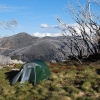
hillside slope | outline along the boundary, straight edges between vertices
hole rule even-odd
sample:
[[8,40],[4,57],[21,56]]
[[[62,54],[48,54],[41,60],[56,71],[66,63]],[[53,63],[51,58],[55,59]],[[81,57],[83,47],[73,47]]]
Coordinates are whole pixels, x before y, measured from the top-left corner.
[[[74,46],[72,47],[73,43],[71,46],[71,41],[73,38],[69,36],[69,37],[60,36],[58,37],[46,37],[40,38],[32,36],[24,32],[11,36],[2,38],[0,38],[0,54],[3,55],[10,56],[10,57],[19,59],[27,62],[28,61],[33,61],[35,59],[39,59],[44,61],[48,61],[52,60],[61,61],[69,58],[67,57],[70,56],[72,55],[72,53],[76,55],[78,55],[77,50],[75,50]],[[79,37],[79,43],[85,46],[85,44]],[[61,53],[61,51],[60,49],[63,48],[64,51],[66,51],[66,56],[65,56],[62,51]],[[83,53],[85,56],[88,52],[86,47],[86,50],[83,51]]]

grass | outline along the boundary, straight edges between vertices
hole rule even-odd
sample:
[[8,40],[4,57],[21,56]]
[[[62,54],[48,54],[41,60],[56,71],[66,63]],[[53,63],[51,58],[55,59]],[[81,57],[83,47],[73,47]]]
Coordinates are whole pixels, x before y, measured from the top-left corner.
[[[10,67],[6,67],[2,69],[0,69],[0,100],[100,100],[100,61],[94,62],[83,62],[83,65],[82,65],[77,62],[73,61],[68,61],[70,62],[51,64],[53,63],[47,63],[52,74],[48,80],[41,81],[41,82],[35,85],[35,86],[28,82],[24,83],[22,87],[18,81],[15,85],[11,86],[8,78],[8,74],[11,70],[11,68]],[[16,68],[21,68],[22,65],[18,64],[17,66],[16,64]]]

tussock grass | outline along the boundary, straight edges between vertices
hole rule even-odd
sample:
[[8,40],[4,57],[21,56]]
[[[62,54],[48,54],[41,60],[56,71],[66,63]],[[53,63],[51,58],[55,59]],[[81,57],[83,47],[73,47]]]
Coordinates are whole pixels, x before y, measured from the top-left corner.
[[[8,74],[5,73],[12,71],[10,67],[5,67],[2,69],[0,69],[0,100],[99,100],[100,96],[100,61],[96,62],[84,62],[83,65],[82,65],[75,61],[69,61],[71,62],[57,63],[55,64],[47,63],[51,71],[51,75],[49,79],[47,80],[42,81],[39,83],[35,85],[30,84],[32,83],[27,82],[22,85],[18,82],[15,85],[11,86],[8,78]],[[18,64],[15,67],[20,69],[22,65]]]

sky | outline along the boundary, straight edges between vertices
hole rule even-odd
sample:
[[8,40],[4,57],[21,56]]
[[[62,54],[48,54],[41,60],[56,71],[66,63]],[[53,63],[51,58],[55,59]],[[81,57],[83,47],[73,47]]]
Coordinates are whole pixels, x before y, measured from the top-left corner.
[[[71,16],[67,13],[66,12],[67,7],[66,7],[68,2],[69,2],[73,4],[75,3],[71,1],[73,0],[0,0],[0,22],[4,21],[17,20],[18,24],[17,27],[12,28],[11,30],[7,29],[4,29],[4,28],[0,26],[0,35],[1,37],[6,36],[10,36],[21,32],[25,32],[31,35],[36,36],[41,36],[39,37],[46,36],[56,36],[60,35],[61,30],[58,28],[57,27],[59,24],[58,20],[57,22],[57,17],[58,17],[65,22],[68,22],[66,23],[70,24],[74,23],[72,19],[71,20]],[[78,0],[83,4],[84,4],[86,0]]]

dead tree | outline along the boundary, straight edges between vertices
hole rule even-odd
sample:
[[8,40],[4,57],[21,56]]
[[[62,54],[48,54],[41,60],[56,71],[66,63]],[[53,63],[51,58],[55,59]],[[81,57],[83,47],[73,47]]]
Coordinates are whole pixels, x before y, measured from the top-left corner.
[[10,29],[10,31],[12,27],[16,27],[18,24],[17,20],[14,19],[10,21],[0,21],[0,26],[6,29]]
[[[10,21],[7,21],[3,20],[5,21],[0,21],[0,27],[4,28],[5,29],[9,29],[9,30],[13,31],[12,28],[17,27],[18,23],[19,22],[15,19],[14,19]],[[2,38],[0,38],[0,49],[5,50],[3,49],[6,49],[1,47],[4,42],[5,44],[5,40],[4,38],[2,42]],[[5,8],[2,6],[0,6],[1,11],[3,9]]]
[[[18,24],[17,20],[14,19],[10,21],[7,21],[3,20],[5,21],[0,21],[0,26],[6,29],[10,29],[10,31],[12,27],[16,27]],[[4,6],[0,6],[0,8],[2,11],[5,7]]]
[[[100,15],[98,14],[96,15],[91,9],[91,7],[94,3],[96,7],[97,5],[99,9],[100,7],[100,2],[97,0],[87,0],[87,2],[84,7],[78,0],[75,0],[77,5],[80,8],[78,9],[79,8],[76,9],[73,5],[69,4],[68,6],[69,12],[74,20],[76,24],[76,26],[72,26],[60,20],[62,19],[58,18],[57,19],[60,23],[65,29],[61,31],[63,32],[65,37],[67,36],[67,34],[66,29],[70,33],[72,37],[70,46],[69,47],[72,52],[72,56],[76,58],[77,59],[82,59],[84,55],[83,52],[83,51],[87,51],[88,52],[86,56],[88,57],[90,55],[97,55],[100,49],[100,24],[99,26],[100,22]],[[84,43],[85,44],[81,44],[77,38],[75,37],[80,37],[80,38]],[[72,50],[73,47],[78,53],[78,55],[75,55]],[[68,45],[67,43],[66,41],[66,45]]]

